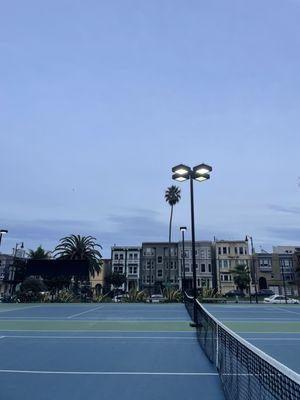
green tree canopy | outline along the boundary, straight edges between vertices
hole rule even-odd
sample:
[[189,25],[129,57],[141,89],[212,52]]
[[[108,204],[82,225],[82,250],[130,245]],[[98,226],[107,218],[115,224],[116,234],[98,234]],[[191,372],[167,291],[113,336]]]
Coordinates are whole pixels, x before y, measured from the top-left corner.
[[121,286],[125,283],[126,283],[126,276],[124,274],[120,274],[116,272],[113,272],[109,278],[108,277],[108,282],[116,288],[120,287]]
[[247,266],[248,265],[241,264],[237,264],[233,270],[230,272],[233,274],[234,282],[238,289],[242,291],[244,291],[244,289],[248,288],[250,284],[250,279],[249,270]]
[[51,252],[47,251],[40,245],[39,245],[36,250],[34,250],[30,249],[27,254],[30,259],[40,260],[49,259],[51,258]]

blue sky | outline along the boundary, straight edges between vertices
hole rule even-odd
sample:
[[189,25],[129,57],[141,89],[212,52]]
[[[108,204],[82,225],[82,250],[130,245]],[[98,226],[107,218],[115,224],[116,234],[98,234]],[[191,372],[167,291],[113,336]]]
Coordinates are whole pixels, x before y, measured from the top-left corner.
[[[300,244],[299,163],[300,136],[299,132],[300,82],[300,2],[296,0],[201,1],[156,0],[148,1],[54,0],[41,2],[37,0],[2,2],[0,17],[0,121],[1,191],[0,226],[9,230],[0,250],[9,253],[16,242],[24,241],[27,249],[41,244],[51,251],[62,236],[72,233],[96,235],[107,257],[111,245],[139,244],[143,241],[167,240],[169,208],[164,201],[164,190],[172,184],[171,167],[181,162],[192,166],[205,161],[214,167],[210,181],[195,185],[197,239],[242,239],[246,233],[253,236],[256,248],[282,244]],[[190,224],[188,183],[182,183],[182,201],[175,207],[173,239],[179,240],[178,226]]]

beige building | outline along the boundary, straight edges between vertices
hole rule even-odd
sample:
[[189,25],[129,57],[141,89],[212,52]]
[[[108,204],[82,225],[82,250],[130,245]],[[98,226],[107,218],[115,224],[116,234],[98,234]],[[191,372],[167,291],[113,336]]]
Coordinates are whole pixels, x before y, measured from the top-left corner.
[[103,294],[103,293],[108,286],[109,289],[109,285],[107,283],[107,278],[111,273],[111,260],[109,259],[102,259],[102,264],[101,269],[99,273],[95,273],[94,278],[91,274],[90,277],[90,282],[91,288],[93,292],[93,295],[96,296]]
[[242,264],[248,267],[250,275],[251,260],[251,256],[249,255],[248,242],[244,240],[242,241],[234,241],[218,240],[214,242],[216,262],[216,274],[217,286],[219,293],[225,294],[227,292],[231,290],[236,289],[234,282],[234,277],[232,271],[236,266]]
[[272,253],[264,252],[258,253],[254,255],[254,261],[257,285],[259,290],[265,289],[269,289],[273,290],[275,294],[297,296],[299,292],[299,283],[297,271],[299,265],[298,254],[296,251],[292,251],[291,246],[277,246]]

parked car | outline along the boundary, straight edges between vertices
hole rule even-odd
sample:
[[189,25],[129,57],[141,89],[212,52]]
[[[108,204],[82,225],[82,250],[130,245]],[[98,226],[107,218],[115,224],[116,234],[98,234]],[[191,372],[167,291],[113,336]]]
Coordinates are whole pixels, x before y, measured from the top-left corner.
[[[264,299],[264,303],[275,304],[285,304],[286,302],[285,296],[279,295],[274,295],[270,297]],[[287,298],[287,303],[290,304],[299,304],[299,300],[291,298]]]
[[258,296],[271,296],[276,294],[272,291],[274,290],[268,289],[260,289],[262,290],[258,290],[257,293]]
[[246,295],[243,292],[237,289],[232,289],[234,290],[231,290],[226,293],[225,292],[225,297],[236,297],[236,296],[240,297],[244,297]]
[[126,301],[126,298],[129,297],[125,294],[120,294],[122,295],[117,295],[113,297],[112,302],[118,303]]
[[161,294],[154,294],[150,296],[147,300],[147,302],[152,303],[160,303],[165,301],[165,299],[163,295]]

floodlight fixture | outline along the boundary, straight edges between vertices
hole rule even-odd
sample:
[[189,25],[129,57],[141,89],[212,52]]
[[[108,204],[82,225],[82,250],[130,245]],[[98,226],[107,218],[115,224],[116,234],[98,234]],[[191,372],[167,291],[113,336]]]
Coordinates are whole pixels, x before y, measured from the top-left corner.
[[180,229],[181,232],[185,232],[187,229],[187,227],[183,226],[181,226]]
[[195,174],[208,174],[212,171],[212,167],[206,164],[202,163],[203,164],[199,164],[199,165],[194,167],[193,170]]
[[8,230],[4,229],[0,229],[0,234],[3,234],[1,235],[6,234],[8,233]]
[[175,174],[182,176],[188,175],[190,173],[191,169],[191,168],[183,164],[180,164],[172,168],[172,172]]
[[194,177],[194,179],[201,182],[206,180],[210,179],[210,175],[206,173],[198,174],[196,173]]
[[185,181],[189,179],[189,176],[184,176],[176,173],[172,175],[172,179],[177,181],[181,182]]

